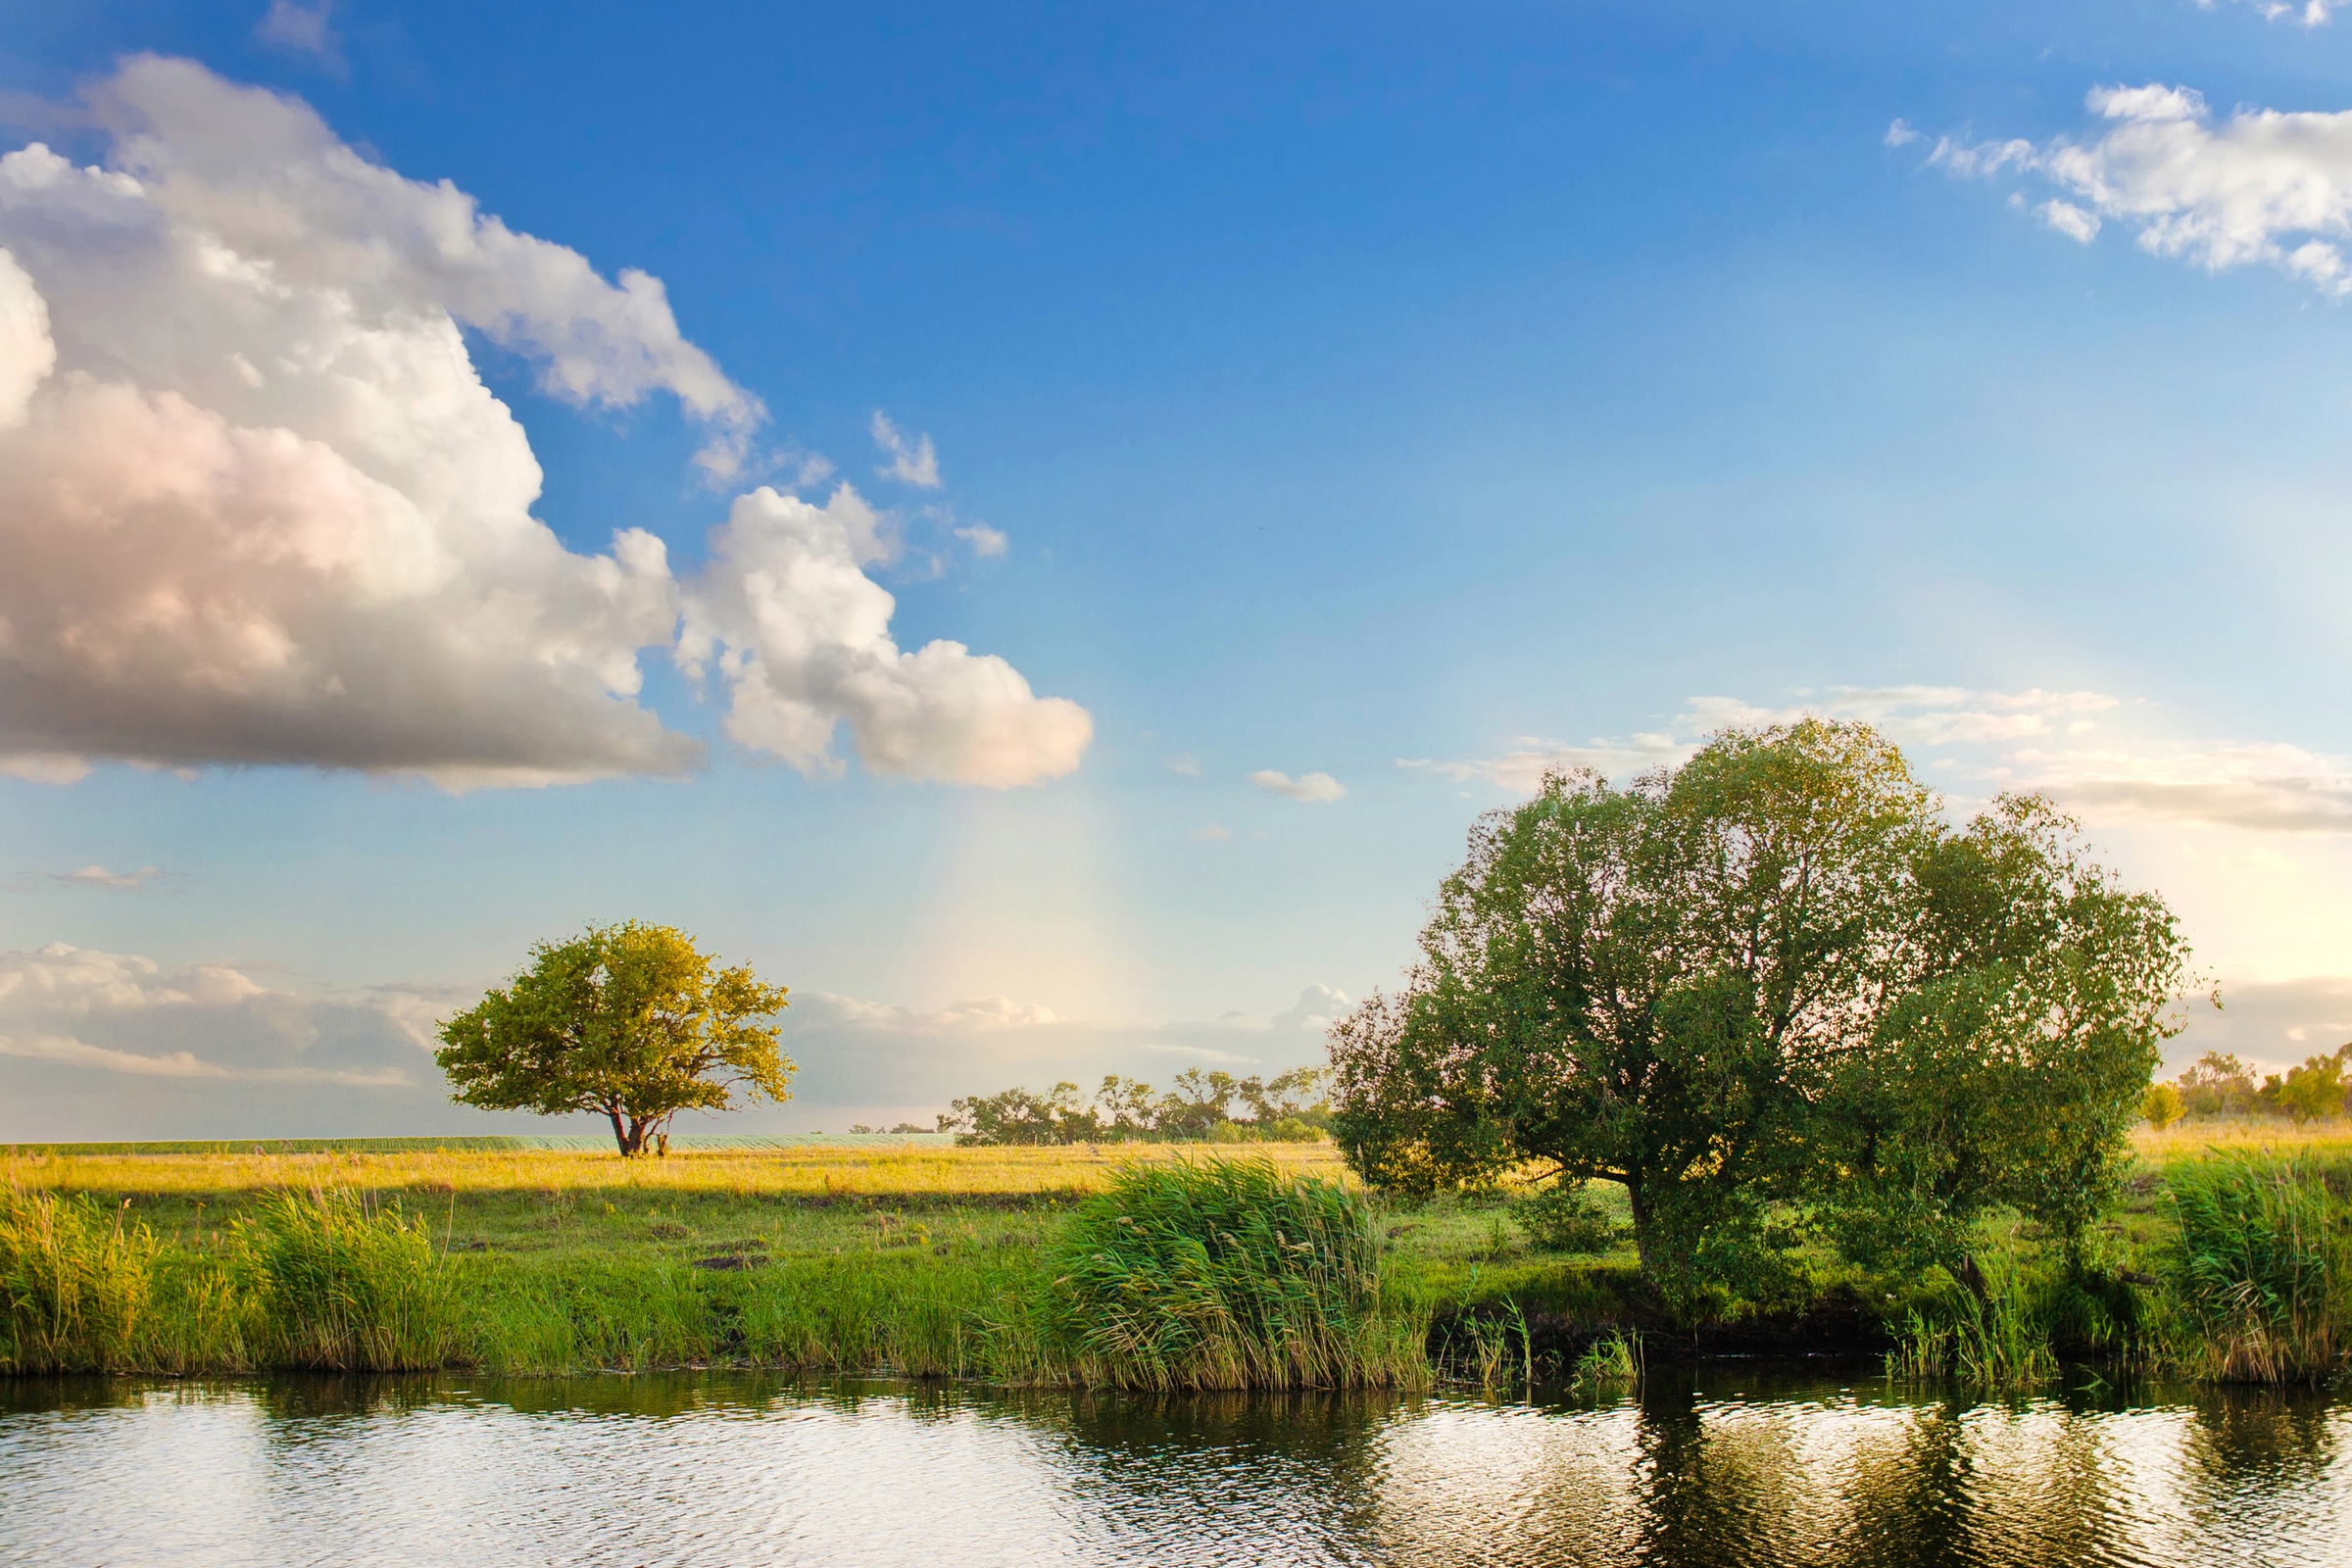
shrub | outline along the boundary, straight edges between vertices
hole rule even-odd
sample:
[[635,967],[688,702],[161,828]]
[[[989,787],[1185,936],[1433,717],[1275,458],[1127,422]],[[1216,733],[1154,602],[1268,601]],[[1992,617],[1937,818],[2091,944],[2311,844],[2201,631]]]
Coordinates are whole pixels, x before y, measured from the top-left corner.
[[409,1221],[396,1206],[379,1208],[347,1192],[314,1192],[306,1197],[282,1191],[265,1202],[257,1218],[240,1223],[246,1262],[272,1360],[286,1365],[336,1370],[393,1370],[436,1367],[442,1363],[452,1343],[453,1305],[447,1260],[436,1254],[423,1220]]
[[1165,1391],[1268,1387],[1334,1387],[1417,1381],[1423,1363],[1414,1326],[1381,1309],[1380,1239],[1366,1204],[1335,1184],[1280,1175],[1264,1160],[1215,1160],[1130,1168],[1075,1213],[1054,1255],[1054,1304],[1080,1382]]
[[1515,1201],[1513,1214],[1535,1250],[1555,1253],[1599,1253],[1609,1251],[1617,1238],[1617,1227],[1603,1208],[1590,1197],[1583,1184],[1562,1180]]
[[0,1192],[0,1371],[112,1371],[133,1366],[151,1298],[156,1243],[149,1228],[102,1208],[88,1198],[12,1191]]

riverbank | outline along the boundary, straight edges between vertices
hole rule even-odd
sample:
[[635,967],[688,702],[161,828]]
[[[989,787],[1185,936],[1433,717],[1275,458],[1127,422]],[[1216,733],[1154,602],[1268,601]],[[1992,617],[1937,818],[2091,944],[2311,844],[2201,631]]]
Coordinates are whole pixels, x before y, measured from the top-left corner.
[[[1045,1307],[1071,1209],[1132,1168],[1211,1158],[1199,1147],[1134,1145],[1069,1149],[828,1148],[702,1151],[632,1162],[592,1151],[351,1149],[283,1153],[23,1154],[0,1157],[0,1191],[66,1199],[60,1210],[97,1219],[90,1289],[130,1291],[125,1268],[141,1269],[146,1294],[122,1321],[101,1324],[89,1354],[54,1362],[188,1375],[286,1365],[451,1366],[513,1374],[720,1364],[1054,1384],[1076,1376],[1067,1333]],[[1464,1198],[1376,1205],[1383,1322],[1426,1347],[1423,1370],[1490,1382],[1533,1368],[1556,1377],[1602,1350],[1671,1360],[1721,1354],[1844,1353],[1958,1356],[1953,1310],[1979,1308],[1937,1281],[1887,1286],[1823,1260],[1799,1301],[1719,1300],[1674,1311],[1641,1281],[1628,1246],[1586,1257],[1538,1253],[1505,1201]],[[2249,1153],[2352,1163],[2352,1136],[2278,1137],[2277,1125],[2143,1135],[2141,1172],[2098,1232],[2106,1277],[2124,1280],[2103,1323],[2058,1290],[2024,1227],[1987,1233],[1988,1255],[2008,1260],[2009,1336],[2037,1336],[2044,1353],[2148,1357],[2159,1334],[2183,1335],[2152,1282],[2176,1227],[2167,1180]],[[1348,1180],[1331,1145],[1252,1148],[1284,1175]],[[2035,1361],[1992,1370],[2023,1377],[2047,1368]]]

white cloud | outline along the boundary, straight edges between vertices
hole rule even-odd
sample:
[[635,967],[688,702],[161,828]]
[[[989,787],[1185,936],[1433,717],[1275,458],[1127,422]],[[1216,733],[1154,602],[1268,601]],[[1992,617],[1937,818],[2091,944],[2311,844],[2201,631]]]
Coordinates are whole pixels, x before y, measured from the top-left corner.
[[1257,788],[1303,803],[1324,804],[1339,801],[1347,792],[1345,787],[1327,772],[1309,772],[1295,779],[1284,772],[1268,769],[1250,773],[1249,781]]
[[689,609],[681,651],[691,672],[714,671],[732,692],[726,733],[812,774],[839,769],[830,745],[837,723],[846,720],[858,758],[869,772],[919,779],[1002,787],[1034,783],[1073,771],[1091,738],[1092,722],[1084,709],[1064,699],[1037,697],[1009,663],[945,640],[903,653],[890,636],[893,597],[860,570],[858,555],[872,535],[871,511],[844,484],[823,508],[764,487],[737,500],[726,524],[711,536],[711,559]]
[[[2085,105],[2105,125],[2084,139],[2059,137],[2040,147],[2022,139],[1973,144],[1942,137],[1928,161],[1966,177],[2034,172],[2061,188],[2073,200],[2045,202],[2038,210],[2048,226],[2087,244],[2105,219],[2130,224],[2141,248],[2216,271],[2252,264],[2270,265],[2339,296],[2352,291],[2352,271],[2340,247],[2352,230],[2352,112],[2291,112],[2242,107],[2218,122],[2200,94],[2183,86],[2150,84],[2094,88]],[[2326,7],[2317,7],[2309,21],[2326,21]]]
[[1185,753],[1174,755],[1164,759],[1164,765],[1171,771],[1186,777],[1200,777],[1201,770],[1200,765],[1195,754]]
[[2020,751],[2010,764],[2025,779],[2071,807],[2086,813],[2244,829],[2263,833],[2321,834],[2352,833],[2352,763],[2288,745],[2253,744],[2195,750],[2166,748],[2143,751]]
[[343,67],[340,41],[329,24],[334,0],[319,0],[316,6],[304,6],[297,0],[272,0],[269,10],[254,29],[253,38],[266,45],[291,53],[311,56],[338,73]]
[[[2305,0],[2299,5],[2286,3],[2282,0],[2241,0],[2270,21],[2289,21],[2307,27],[2326,25],[2341,0]],[[2197,0],[2201,9],[2213,9],[2214,0]]]
[[1922,134],[1901,118],[1896,118],[1889,124],[1882,139],[1883,145],[1888,148],[1898,148],[1924,139]]
[[1002,558],[1008,548],[1008,538],[1004,532],[985,523],[975,522],[953,529],[954,535],[967,542],[976,558]]
[[2095,238],[2101,226],[2101,220],[2095,215],[2065,201],[2049,200],[2035,210],[2047,226],[2082,244],[2088,244]]
[[74,871],[45,873],[51,880],[75,884],[127,890],[141,887],[163,875],[155,866],[144,866],[134,871],[118,872],[98,864],[91,864]]
[[439,1077],[423,1051],[433,1007],[408,993],[316,997],[270,989],[229,966],[200,963],[168,973],[151,959],[52,944],[36,951],[0,953],[0,1056],[85,1072],[139,1078],[372,1089],[411,1088]]
[[677,582],[660,539],[625,528],[605,554],[573,554],[533,514],[543,476],[519,423],[482,382],[466,346],[468,329],[527,359],[550,394],[581,406],[626,409],[665,392],[710,434],[698,462],[713,479],[741,470],[764,411],[680,332],[659,280],[631,270],[609,281],[574,251],[511,230],[452,184],[413,182],[349,149],[301,102],[228,83],[188,62],[133,57],[89,93],[89,119],[109,139],[106,166],[77,169],[38,142],[0,158],[0,772],[70,783],[96,758],[171,767],[285,763],[426,777],[452,789],[690,771],[703,752],[639,704],[641,651],[671,646],[684,613],[745,706],[728,717],[736,737],[817,767],[833,722],[847,717],[870,767],[904,776],[1000,784],[1074,767],[1089,722],[1074,705],[1033,698],[1015,670],[944,642],[902,655],[887,637],[892,599],[861,576],[896,548],[883,518],[845,486],[821,512],[823,540],[786,550],[759,514],[785,503],[768,489],[747,498],[716,541],[734,552],[706,582]]
[[939,489],[942,484],[934,443],[926,432],[909,441],[882,412],[876,411],[872,416],[870,428],[873,439],[891,461],[875,470],[878,475],[922,489]]
[[1219,843],[1230,842],[1233,836],[1230,830],[1219,824],[1213,822],[1204,825],[1193,832],[1190,836],[1192,843]]

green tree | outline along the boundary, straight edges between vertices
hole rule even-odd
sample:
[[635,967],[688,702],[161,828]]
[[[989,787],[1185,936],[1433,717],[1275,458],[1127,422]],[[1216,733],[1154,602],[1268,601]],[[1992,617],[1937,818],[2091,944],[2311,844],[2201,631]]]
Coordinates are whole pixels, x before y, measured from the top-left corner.
[[2177,1079],[2186,1116],[2201,1118],[2224,1115],[2249,1115],[2259,1109],[2258,1091],[2252,1071],[2236,1056],[2208,1051]]
[[2173,1084],[2160,1082],[2149,1085],[2140,1102],[2139,1114],[2155,1130],[2160,1132],[2183,1118],[2184,1110],[2180,1090]]
[[2300,1125],[2308,1120],[2342,1115],[2346,1102],[2346,1067],[2352,1064],[2352,1043],[2331,1054],[2310,1056],[2302,1066],[2290,1069],[2274,1097],[2278,1109]]
[[[1943,1250],[1984,1204],[2015,1200],[2069,1226],[2082,1199],[2108,1181],[2178,980],[2180,948],[2160,903],[2119,891],[2065,850],[2065,821],[2034,801],[2012,801],[1956,833],[1891,743],[1865,726],[1810,721],[1716,736],[1688,762],[1617,789],[1592,773],[1549,776],[1527,805],[1480,820],[1465,864],[1443,884],[1418,963],[1398,997],[1375,997],[1333,1030],[1335,1131],[1353,1165],[1375,1184],[1411,1189],[1482,1181],[1522,1162],[1542,1160],[1569,1184],[1601,1177],[1627,1187],[1645,1271],[1678,1291],[1737,1272],[1753,1286],[1776,1265],[1775,1204],[1827,1213],[1851,1245]],[[2009,1095],[2060,1094],[2037,1125]]]
[[778,1050],[779,1029],[767,1020],[786,1005],[786,988],[762,984],[748,967],[721,968],[678,929],[633,921],[591,929],[566,942],[534,946],[529,967],[443,1025],[437,1060],[463,1102],[495,1109],[526,1109],[550,1115],[593,1110],[609,1117],[620,1153],[635,1157],[683,1109],[721,1110],[746,1100],[785,1101],[794,1066]]

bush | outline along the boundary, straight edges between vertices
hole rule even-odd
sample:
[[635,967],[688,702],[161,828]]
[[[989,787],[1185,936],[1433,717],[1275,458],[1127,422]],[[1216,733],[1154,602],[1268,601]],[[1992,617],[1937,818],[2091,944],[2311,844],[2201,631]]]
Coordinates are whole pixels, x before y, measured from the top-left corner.
[[1415,1326],[1381,1309],[1379,1236],[1367,1205],[1333,1183],[1283,1176],[1263,1160],[1217,1160],[1131,1168],[1076,1212],[1054,1255],[1054,1304],[1081,1382],[1164,1391],[1280,1387],[1339,1387],[1417,1381],[1423,1365]]
[[0,1372],[113,1371],[135,1365],[138,1340],[150,1306],[156,1241],[146,1225],[126,1222],[121,1212],[102,1209],[92,1200],[12,1190],[0,1193]]
[[436,1254],[424,1222],[407,1220],[397,1207],[376,1207],[345,1191],[274,1194],[255,1220],[241,1222],[245,1259],[272,1360],[279,1364],[334,1370],[394,1370],[440,1366],[452,1344],[453,1303],[447,1261]]
[[1592,1254],[1609,1251],[1616,1242],[1619,1231],[1610,1216],[1587,1192],[1584,1184],[1559,1181],[1514,1202],[1512,1213],[1535,1250],[1555,1253]]

